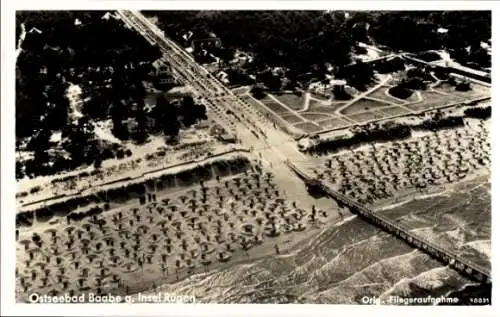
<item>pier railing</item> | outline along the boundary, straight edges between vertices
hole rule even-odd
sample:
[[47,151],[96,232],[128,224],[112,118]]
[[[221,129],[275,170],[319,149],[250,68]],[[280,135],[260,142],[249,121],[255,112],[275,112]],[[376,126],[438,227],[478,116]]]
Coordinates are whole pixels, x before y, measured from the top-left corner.
[[330,184],[319,180],[312,176],[289,161],[285,161],[287,165],[308,184],[318,187],[333,198],[342,204],[349,207],[351,210],[370,222],[387,232],[403,240],[408,244],[428,254],[432,257],[437,259],[461,273],[468,276],[477,281],[487,283],[491,283],[491,276],[489,270],[463,258],[454,252],[445,249],[433,242],[412,232],[412,230],[404,225],[395,223],[394,221],[385,216],[375,212],[364,206],[352,199],[334,190]]

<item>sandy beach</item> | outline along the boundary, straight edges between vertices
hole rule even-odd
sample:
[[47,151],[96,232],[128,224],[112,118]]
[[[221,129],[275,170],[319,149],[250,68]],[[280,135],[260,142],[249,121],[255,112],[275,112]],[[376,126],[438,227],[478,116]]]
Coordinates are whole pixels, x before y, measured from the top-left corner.
[[[151,289],[162,283],[171,283],[185,278],[189,275],[260,258],[270,254],[284,254],[294,245],[305,238],[318,232],[323,224],[334,221],[338,214],[318,208],[304,209],[288,198],[275,183],[273,173],[262,169],[261,165],[253,165],[243,172],[224,177],[217,176],[211,180],[179,189],[148,189],[148,199],[145,203],[135,200],[122,202],[118,207],[97,215],[69,223],[62,219],[53,219],[45,223],[37,223],[35,227],[19,229],[17,255],[19,264],[17,269],[18,295],[36,292],[42,294],[81,294],[87,292],[121,294],[128,294]],[[23,302],[27,298],[17,298]]]
[[378,206],[386,204],[393,204],[395,199],[405,200],[414,198],[419,194],[432,194],[436,187],[440,187],[439,192],[445,191],[452,184],[474,174],[479,170],[490,166],[489,122],[474,120],[468,120],[464,127],[439,131],[397,142],[388,142],[364,147],[338,154],[328,156],[321,159],[323,167],[312,169],[318,178],[328,182],[340,192],[355,199],[363,204],[370,205],[377,203]]

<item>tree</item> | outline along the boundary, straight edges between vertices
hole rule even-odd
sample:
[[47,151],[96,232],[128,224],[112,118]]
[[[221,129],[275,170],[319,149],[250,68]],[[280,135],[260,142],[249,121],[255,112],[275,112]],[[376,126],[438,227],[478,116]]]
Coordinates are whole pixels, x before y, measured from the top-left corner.
[[102,160],[100,156],[98,155],[97,155],[94,161],[94,168],[97,169],[101,168],[102,164]]
[[24,171],[24,167],[22,163],[18,161],[16,161],[15,170],[16,176],[16,180],[22,179],[25,175]]
[[180,125],[178,121],[179,112],[177,107],[176,107],[167,100],[163,94],[160,94],[156,100],[156,106],[153,113],[154,117],[158,118],[156,122],[161,131],[168,137],[176,137],[178,134],[180,129]]
[[48,162],[49,158],[47,150],[48,150],[49,146],[50,135],[50,131],[43,129],[36,134],[28,144],[28,149],[34,150],[34,160],[35,164],[39,167],[44,163]]
[[338,85],[334,87],[333,92],[336,100],[348,100],[352,98],[352,96],[348,93],[346,91],[344,86],[342,85]]
[[116,136],[119,140],[124,140],[128,139],[129,135],[129,132],[127,127],[123,124],[124,116],[120,105],[114,104],[111,107],[111,117],[113,125],[112,131],[115,137]]
[[234,48],[221,48],[217,50],[217,56],[220,58],[224,65],[228,65],[230,61],[231,61],[234,59],[236,51]]
[[205,119],[207,118],[206,114],[206,110],[204,106],[199,104],[195,103],[192,97],[187,96],[182,99],[182,105],[180,109],[180,113],[183,119],[184,126],[190,126],[200,119]]
[[137,143],[141,144],[145,142],[147,139],[147,120],[145,111],[144,107],[144,103],[142,100],[137,104],[137,108],[135,112],[135,118],[137,123],[137,127],[135,132],[134,135],[134,139]]
[[389,89],[389,93],[397,98],[402,99],[406,99],[410,97],[413,93],[413,91],[404,87],[404,85],[400,85],[392,87]]
[[340,69],[336,76],[340,78],[346,79],[347,83],[358,90],[365,91],[370,84],[374,81],[374,72],[373,68],[370,64],[362,62],[358,60],[352,65]]
[[412,77],[404,80],[400,85],[401,88],[409,90],[425,90],[427,87],[427,85],[421,77]]
[[467,91],[471,90],[471,87],[470,82],[461,82],[457,84],[455,88],[458,91]]
[[[151,62],[161,55],[157,47],[153,47],[137,32],[123,27],[122,22],[113,19],[105,20],[101,19],[103,12],[59,11],[40,11],[36,13],[24,11],[17,13],[16,23],[18,32],[22,22],[27,31],[36,28],[43,32],[28,32],[22,44],[22,50],[17,60],[16,77],[16,121],[23,124],[16,124],[16,137],[26,138],[44,130],[49,135],[56,130],[67,130],[69,103],[66,93],[70,81],[82,89],[81,101],[83,100],[82,114],[91,118],[106,118],[110,113],[110,105],[115,105],[122,101],[131,103],[143,101],[144,87],[138,85],[147,75],[145,70],[151,67]],[[121,122],[130,116],[122,107],[113,117],[114,131],[121,139],[127,139],[127,134]],[[94,41],[98,36],[106,37],[107,41]],[[80,26],[74,24],[76,18],[83,22]],[[73,164],[77,161],[74,156]],[[81,163],[89,160],[80,160]]]
[[90,158],[90,163],[92,162],[95,151],[87,155],[85,150],[93,133],[93,125],[89,122],[87,118],[80,118],[77,123],[69,126],[68,132],[68,139],[64,144],[63,142],[63,147],[70,153],[71,163],[72,166],[75,167],[80,165],[88,159]]
[[257,84],[252,87],[251,91],[250,91],[253,96],[257,99],[261,99],[265,97],[266,96],[265,87],[261,84]]
[[116,153],[116,157],[119,159],[123,159],[125,154],[123,149],[121,148],[119,149],[118,149]]
[[405,69],[405,62],[402,58],[398,57],[393,57],[395,58],[383,59],[375,63],[375,69],[379,72],[383,74],[387,74],[400,71],[404,71]]

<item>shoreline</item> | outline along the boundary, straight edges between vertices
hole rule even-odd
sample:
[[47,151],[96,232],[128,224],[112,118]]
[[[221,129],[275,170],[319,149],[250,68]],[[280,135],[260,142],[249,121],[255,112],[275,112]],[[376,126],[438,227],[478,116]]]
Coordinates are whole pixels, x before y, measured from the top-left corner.
[[476,171],[468,175],[464,178],[456,182],[449,184],[429,187],[424,193],[420,190],[413,189],[407,193],[393,197],[377,201],[371,205],[369,207],[376,212],[384,211],[393,209],[407,204],[413,201],[426,199],[438,196],[445,195],[453,191],[454,187],[458,186],[464,183],[475,179],[479,179],[488,175],[491,179],[491,170],[488,168],[484,168]]
[[[300,236],[298,234],[292,241],[288,241],[289,245],[280,252],[280,255],[276,255],[273,248],[266,250],[265,249],[269,248],[271,243],[264,244],[252,249],[247,253],[256,253],[261,255],[253,257],[247,257],[242,250],[238,250],[240,258],[224,263],[218,262],[213,264],[207,271],[198,269],[194,272],[174,281],[167,278],[161,283],[154,288],[146,288],[130,294],[132,297],[140,295],[151,295],[163,290],[162,288],[182,282],[194,276],[202,274],[212,274],[218,270],[223,270],[233,266],[235,267],[241,265],[255,264],[264,259],[273,256],[286,257],[291,255],[299,249],[299,247],[305,244],[316,235],[320,235],[331,228],[340,226],[358,217],[357,215],[352,215],[341,220],[337,217],[335,222],[330,223],[323,227],[306,230],[306,233]],[[263,248],[266,253],[259,252]]]
[[[274,253],[272,249],[269,249],[269,244],[265,244],[253,249],[248,253],[257,253],[261,255],[254,257],[245,255],[243,251],[237,251],[238,255],[233,254],[233,260],[226,263],[214,263],[209,269],[205,270],[201,268],[175,281],[172,277],[168,278],[154,289],[144,287],[131,295],[136,297],[139,292],[142,295],[153,294],[167,285],[174,285],[198,274],[210,274],[227,268],[233,266],[248,264],[254,264],[263,259],[273,255]],[[393,204],[386,205],[375,211],[382,211],[395,208],[408,203],[414,200],[426,199],[445,194],[449,192],[456,186],[467,181],[485,176],[491,172],[487,169],[483,169],[466,177],[458,182],[451,184],[446,190],[428,194],[424,193],[421,195]],[[358,217],[355,213],[341,220],[336,216],[335,222],[327,224],[327,226],[321,229],[311,229],[304,235],[295,237],[294,242],[286,247],[283,251],[282,256],[285,256],[297,249],[302,244],[316,234],[321,234],[322,231],[334,226],[340,226]],[[263,254],[261,251],[267,249]],[[398,199],[397,197],[392,199]]]
[[[210,237],[218,241],[207,242],[213,245],[207,253],[207,259],[211,262],[208,266],[197,256],[188,254],[192,247],[202,248],[193,242],[189,242],[187,257],[193,261],[182,264],[176,269],[175,261],[186,252],[181,251],[180,241],[173,237],[175,225],[167,226],[171,235],[162,238],[156,243],[158,247],[156,252],[150,253],[147,247],[149,242],[145,241],[141,242],[137,258],[122,257],[122,250],[117,247],[116,242],[120,243],[115,227],[110,220],[122,212],[126,215],[124,220],[134,218],[127,212],[140,207],[144,216],[132,225],[130,233],[142,223],[148,226],[147,219],[149,214],[146,206],[142,206],[137,202],[129,202],[111,209],[100,216],[107,220],[108,235],[102,236],[98,229],[85,229],[86,222],[76,224],[76,231],[88,230],[89,234],[84,233],[82,238],[75,239],[78,244],[70,250],[63,247],[63,243],[67,237],[64,233],[66,225],[64,221],[50,221],[43,225],[39,224],[22,231],[20,239],[29,240],[34,231],[44,236],[44,243],[49,241],[50,232],[54,232],[59,237],[57,244],[68,272],[69,276],[75,276],[78,280],[86,277],[80,275],[83,269],[88,268],[90,273],[83,286],[70,285],[69,289],[60,287],[55,281],[55,272],[50,274],[49,284],[40,284],[40,279],[44,274],[36,266],[39,261],[46,267],[51,269],[57,267],[52,262],[57,259],[50,252],[50,244],[45,243],[40,255],[35,254],[35,259],[30,266],[18,266],[21,274],[25,281],[29,280],[30,271],[36,270],[37,274],[34,285],[29,286],[30,291],[23,291],[18,284],[18,301],[26,301],[26,295],[31,291],[48,291],[51,287],[55,290],[65,292],[72,289],[76,294],[94,291],[98,286],[103,294],[110,292],[117,295],[125,295],[148,291],[163,284],[170,284],[179,282],[196,274],[201,274],[246,263],[254,263],[276,253],[275,245],[279,247],[279,253],[284,256],[288,255],[302,243],[326,229],[328,225],[337,223],[340,217],[333,209],[319,209],[327,212],[318,216],[318,223],[313,223],[307,218],[308,208],[300,208],[302,204],[298,202],[297,207],[293,206],[293,198],[281,186],[278,195],[276,176],[272,177],[271,188],[261,179],[262,188],[253,186],[252,191],[245,189],[245,185],[241,187],[249,194],[255,191],[262,192],[268,187],[273,194],[264,202],[261,208],[258,198],[255,207],[249,207],[257,212],[252,217],[243,211],[249,208],[245,198],[233,184],[240,179],[243,185],[246,178],[253,184],[251,169],[249,173],[238,173],[234,175],[228,175],[220,180],[212,179],[205,183],[209,189],[209,197],[208,204],[214,204],[204,212],[204,216],[200,216],[200,222],[209,233]],[[279,226],[287,225],[281,217],[293,217],[294,213],[305,212],[298,222],[302,223],[304,229],[289,229],[281,230],[278,236],[272,237],[267,233],[266,225],[257,226],[251,236],[244,239],[251,239],[255,235],[260,236],[260,242],[255,243],[249,242],[253,245],[246,253],[239,242],[231,239],[231,234],[240,235],[241,225],[248,223],[253,224],[255,217],[262,218],[265,223],[267,213],[274,213],[275,217],[268,218],[268,221],[276,217]],[[172,221],[185,223],[182,227],[187,241],[191,241],[202,232],[197,228],[190,229],[185,221],[191,219],[176,211],[189,210],[189,193],[201,190],[195,185],[177,190],[173,194],[170,190],[157,192],[157,201],[172,200],[169,206],[178,205],[177,210],[168,211],[158,214],[150,209],[151,217],[156,217],[155,224],[169,214],[174,215]],[[223,222],[223,233],[220,242],[216,236],[216,230],[212,226],[217,218],[221,218],[225,214],[229,214],[229,222]],[[106,267],[108,249],[113,248],[121,258],[116,266]],[[102,251],[94,250],[93,245],[109,236],[115,240],[115,247],[103,247]],[[89,255],[97,259],[95,261],[79,260],[86,258],[85,253],[80,252],[82,240],[92,241]],[[23,251],[22,243],[17,245],[17,257],[19,263],[28,259],[28,252]],[[108,277],[100,277],[102,284],[95,284],[93,278],[99,276],[99,268],[109,268]],[[138,267],[141,256],[153,256],[153,261]],[[164,240],[169,237],[173,239],[172,251],[164,251],[165,245]],[[168,253],[167,270],[162,270],[161,253]],[[283,216],[276,208],[282,204],[274,205],[283,200],[288,211]],[[224,206],[216,207],[215,203],[218,202],[218,197],[225,197],[226,202]],[[241,196],[233,208],[231,198],[235,193]],[[156,225],[149,230],[148,235],[158,234]],[[72,264],[76,261],[81,263],[80,269],[73,269]],[[218,252],[226,253],[225,259],[220,260],[217,256]],[[133,242],[124,241],[129,249],[133,246]],[[77,259],[69,257],[69,252],[77,254]],[[113,282],[110,274],[117,275],[118,279]],[[230,244],[233,250],[226,251],[226,244]],[[212,221],[206,222],[206,216],[211,216]],[[85,238],[93,232],[95,238]],[[225,191],[233,192],[231,196],[226,196]],[[233,229],[229,229],[229,223],[233,221]],[[46,265],[44,255],[50,257]],[[104,260],[100,267],[96,266],[100,260]],[[221,191],[221,196],[216,194],[218,187]],[[229,188],[223,185],[229,181]],[[181,204],[182,196],[187,197]],[[239,216],[244,217],[240,220],[236,220]],[[165,210],[171,208],[165,205]],[[215,209],[222,209],[218,213]],[[91,224],[86,227],[92,228]]]
[[[141,287],[128,294],[133,297],[139,295],[137,294],[146,295],[153,294],[159,291],[164,287],[168,285],[174,285],[184,281],[194,276],[202,274],[212,274],[217,271],[221,271],[231,267],[235,267],[241,265],[255,264],[262,260],[271,256],[276,255],[273,246],[277,241],[269,241],[271,242],[251,249],[248,253],[251,256],[247,256],[244,251],[240,250],[234,252],[230,261],[224,263],[220,262],[215,262],[206,270],[200,267],[189,273],[185,272],[185,275],[176,280],[174,275],[164,279],[160,279],[162,282],[158,284],[154,283],[148,283],[150,287]],[[283,257],[290,256],[297,247],[306,242],[315,235],[321,234],[322,231],[327,229],[328,227],[316,228],[309,230],[299,237],[299,236],[290,239],[286,248],[280,248],[280,254],[278,255]],[[153,284],[157,284],[155,288],[152,288]],[[259,254],[254,256],[252,257],[253,254]]]

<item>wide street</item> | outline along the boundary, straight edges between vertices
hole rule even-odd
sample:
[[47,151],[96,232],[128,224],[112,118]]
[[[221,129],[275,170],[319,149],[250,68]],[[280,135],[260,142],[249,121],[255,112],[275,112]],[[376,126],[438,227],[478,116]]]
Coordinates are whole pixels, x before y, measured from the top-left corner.
[[[135,11],[119,11],[120,15],[126,17],[125,22],[151,37],[163,51],[165,59],[179,75],[179,80],[195,89],[196,93],[219,118],[225,125],[233,128],[244,144],[257,150],[269,147],[277,150],[272,154],[283,159],[298,160],[305,159],[304,155],[297,150],[294,140],[284,132],[274,127],[273,123],[257,110],[247,105],[214,77],[204,68],[194,61],[193,57],[175,43],[167,38],[161,30],[147,19],[142,13]],[[257,138],[251,131],[260,136]]]
[[121,18],[129,25],[151,41],[157,44],[164,54],[164,60],[169,63],[177,75],[179,81],[194,88],[197,98],[206,105],[210,113],[217,116],[218,122],[226,128],[236,132],[237,137],[244,146],[250,148],[262,159],[263,163],[273,170],[277,177],[277,181],[281,184],[289,196],[295,199],[300,198],[301,202],[310,205],[314,202],[306,191],[305,187],[298,177],[285,165],[285,160],[296,161],[306,161],[306,156],[297,149],[295,142],[289,135],[275,127],[276,126],[257,110],[246,104],[221,83],[199,64],[194,61],[193,57],[171,40],[155,25],[139,12],[135,11],[118,11]]

